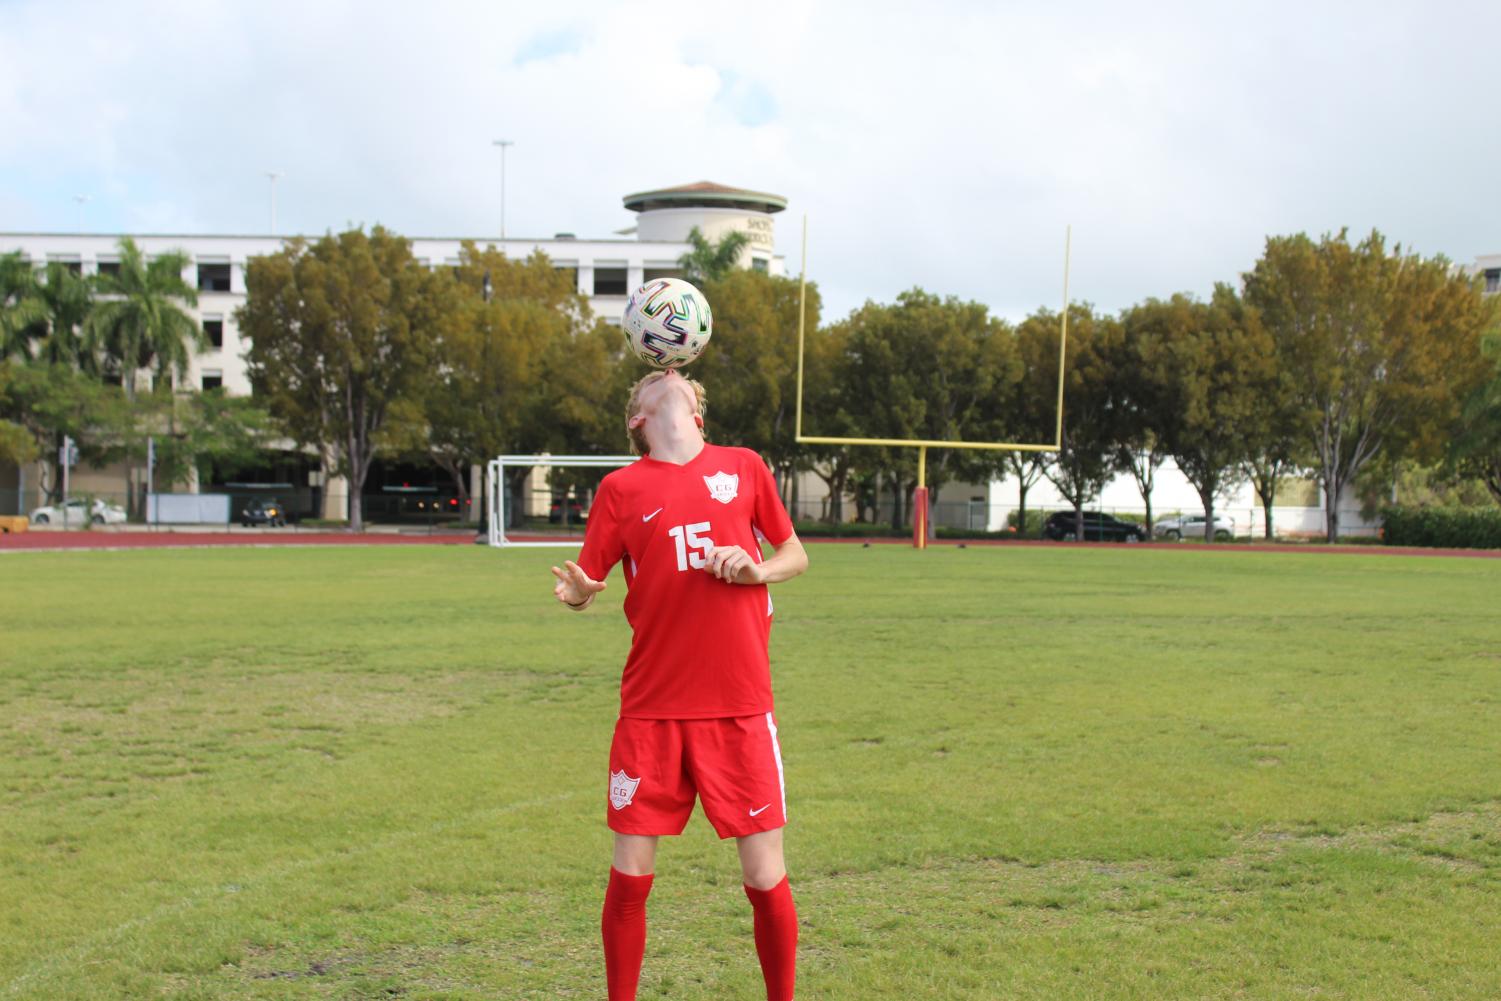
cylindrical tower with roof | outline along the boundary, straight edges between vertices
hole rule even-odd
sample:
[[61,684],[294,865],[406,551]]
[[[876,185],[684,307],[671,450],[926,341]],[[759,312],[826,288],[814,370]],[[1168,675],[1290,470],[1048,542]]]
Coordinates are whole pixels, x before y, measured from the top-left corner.
[[732,231],[746,232],[750,240],[743,263],[759,270],[775,271],[773,215],[786,209],[786,198],[779,195],[730,187],[707,181],[627,195],[623,200],[625,208],[638,213],[637,238],[643,241],[684,242],[695,226],[710,242],[716,242]]

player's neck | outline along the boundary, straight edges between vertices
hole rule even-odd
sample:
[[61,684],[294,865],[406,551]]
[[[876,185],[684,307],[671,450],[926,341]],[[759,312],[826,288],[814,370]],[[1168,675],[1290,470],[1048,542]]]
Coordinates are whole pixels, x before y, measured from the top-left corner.
[[649,440],[650,450],[649,455],[653,460],[676,465],[685,465],[699,455],[705,445],[701,430],[694,424],[690,423],[685,428],[662,428],[660,434],[652,435]]

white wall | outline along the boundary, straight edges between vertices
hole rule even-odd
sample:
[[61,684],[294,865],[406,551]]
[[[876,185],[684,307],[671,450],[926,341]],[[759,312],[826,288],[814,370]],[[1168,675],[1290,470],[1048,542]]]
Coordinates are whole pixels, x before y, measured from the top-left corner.
[[[1154,521],[1177,512],[1201,514],[1204,508],[1197,491],[1170,459],[1157,471],[1152,490],[1152,510]],[[1251,483],[1242,481],[1216,500],[1216,513],[1234,520],[1237,535],[1263,535],[1264,514]],[[1326,532],[1323,507],[1278,507],[1273,508],[1273,531],[1278,535],[1321,535]],[[1088,509],[1143,514],[1146,506],[1133,478],[1125,474],[1112,480]],[[987,530],[998,531],[1005,527],[1009,514],[1019,506],[1019,485],[1013,477],[990,484],[990,514]],[[1069,508],[1073,505],[1044,476],[1027,491],[1028,511]],[[1359,502],[1347,497],[1340,505],[1341,535],[1358,536],[1374,534],[1380,524],[1361,517]]]

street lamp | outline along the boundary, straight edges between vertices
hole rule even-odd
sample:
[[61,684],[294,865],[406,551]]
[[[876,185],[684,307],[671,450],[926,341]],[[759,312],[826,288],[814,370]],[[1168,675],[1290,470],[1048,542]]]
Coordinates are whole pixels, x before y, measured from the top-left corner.
[[274,236],[276,232],[276,181],[285,175],[280,171],[269,170],[264,172],[270,183],[270,234]]
[[508,147],[514,145],[514,141],[497,139],[492,141],[493,145],[500,147],[501,151],[501,228],[500,235],[503,240],[506,236],[506,152]]
[[87,202],[91,200],[91,196],[86,194],[75,194],[72,199],[78,204],[78,230],[80,234],[84,232],[84,207]]

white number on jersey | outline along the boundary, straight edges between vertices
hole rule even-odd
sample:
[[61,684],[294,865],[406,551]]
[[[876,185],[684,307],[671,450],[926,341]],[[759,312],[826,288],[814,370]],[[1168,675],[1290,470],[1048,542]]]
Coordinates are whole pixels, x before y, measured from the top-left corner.
[[708,555],[714,544],[712,539],[705,534],[712,529],[708,521],[669,528],[668,534],[674,539],[676,550],[678,570],[701,569],[706,565]]

